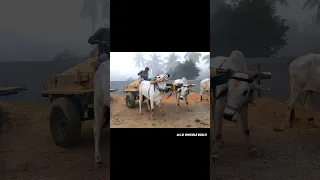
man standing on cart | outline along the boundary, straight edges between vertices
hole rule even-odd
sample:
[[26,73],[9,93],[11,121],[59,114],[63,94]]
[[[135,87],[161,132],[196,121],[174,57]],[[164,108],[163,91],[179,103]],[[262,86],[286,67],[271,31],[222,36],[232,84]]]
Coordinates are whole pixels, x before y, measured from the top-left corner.
[[137,75],[140,76],[141,81],[144,80],[150,81],[151,79],[149,77],[149,68],[147,67],[146,66],[145,70],[141,70]]

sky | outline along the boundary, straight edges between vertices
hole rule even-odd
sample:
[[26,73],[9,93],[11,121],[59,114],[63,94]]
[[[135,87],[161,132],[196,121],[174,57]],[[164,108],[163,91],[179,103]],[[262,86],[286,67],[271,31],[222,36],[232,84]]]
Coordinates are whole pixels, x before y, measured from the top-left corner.
[[[0,61],[49,61],[57,53],[59,53],[66,49],[73,51],[87,51],[89,55],[90,46],[87,41],[91,33],[91,21],[87,18],[83,19],[80,16],[81,9],[83,4],[83,0],[0,0]],[[97,28],[106,23],[106,20],[99,19],[96,28]],[[17,43],[19,46],[19,53],[16,53]]]
[[[113,81],[125,80],[129,78],[130,77],[137,77],[137,73],[141,70],[145,68],[146,67],[142,67],[138,69],[133,62],[133,58],[134,58],[136,52],[111,52],[110,55],[110,80]],[[208,68],[209,70],[209,66],[204,63],[204,61],[199,61],[202,63],[197,63],[197,66],[201,69]],[[159,57],[162,58],[166,56],[171,52],[156,52],[156,53],[161,56]],[[150,56],[154,52],[141,52],[146,55],[143,57],[148,60]],[[179,61],[183,62],[183,56],[184,56],[186,52],[176,52],[181,58]],[[204,56],[210,54],[209,52],[199,52]]]
[[[91,22],[89,18],[84,19],[80,17],[81,8],[83,4],[83,0],[0,0],[0,61],[48,61],[56,54],[61,52],[65,49],[78,52],[89,52],[90,45],[86,42],[91,34]],[[285,18],[295,20],[302,24],[312,23],[312,19],[316,14],[316,8],[311,9],[301,10],[304,0],[288,0],[290,8],[277,6],[277,12]],[[104,20],[99,20],[96,29],[107,22]],[[16,54],[17,44],[20,52]]]

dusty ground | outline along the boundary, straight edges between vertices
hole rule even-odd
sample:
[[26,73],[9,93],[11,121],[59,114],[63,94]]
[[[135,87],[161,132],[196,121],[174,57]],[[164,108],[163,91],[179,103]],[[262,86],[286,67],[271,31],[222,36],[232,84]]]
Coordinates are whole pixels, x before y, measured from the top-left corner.
[[185,101],[180,101],[180,112],[176,113],[175,97],[174,93],[168,100],[166,95],[162,99],[163,109],[166,114],[163,117],[161,114],[158,106],[155,106],[155,111],[154,115],[155,119],[150,119],[151,115],[149,111],[146,103],[142,103],[142,108],[143,114],[139,114],[139,104],[137,99],[136,103],[136,107],[131,109],[126,107],[125,100],[125,95],[121,94],[112,94],[111,96],[112,100],[111,105],[111,120],[110,124],[111,128],[210,128],[210,102],[203,100],[199,103],[200,97],[197,93],[190,93],[188,98],[189,100],[189,106],[191,107],[191,111],[189,112],[185,103]]
[[103,168],[95,168],[93,156],[94,156],[94,146],[93,133],[91,129],[91,122],[83,122],[82,143],[76,147],[68,149],[61,148],[55,145],[50,133],[48,117],[50,106],[37,103],[22,103],[15,102],[13,103],[0,103],[0,106],[3,106],[5,110],[4,128],[0,135],[0,180],[23,179],[23,180],[36,179],[51,180],[55,179],[59,180],[80,179],[96,179],[105,180],[109,179],[109,135],[109,130],[104,130],[102,134],[101,145],[101,152],[106,166]]
[[[296,180],[301,179],[316,180],[320,179],[320,128],[314,128],[309,126],[305,117],[306,115],[300,104],[296,105],[296,121],[294,128],[280,132],[274,132],[272,128],[284,120],[286,107],[284,101],[279,101],[264,98],[256,101],[255,105],[249,108],[249,121],[252,131],[252,140],[262,155],[257,158],[248,157],[247,150],[244,141],[244,136],[241,129],[242,125],[240,121],[235,124],[224,120],[223,135],[226,142],[220,154],[220,165],[214,164],[211,160],[211,180],[238,180],[243,179],[258,180],[276,180],[285,179]],[[316,120],[316,125],[320,125],[320,111],[312,111]],[[213,130],[211,127],[211,133],[213,136]],[[211,142],[211,151],[212,149],[212,140]]]

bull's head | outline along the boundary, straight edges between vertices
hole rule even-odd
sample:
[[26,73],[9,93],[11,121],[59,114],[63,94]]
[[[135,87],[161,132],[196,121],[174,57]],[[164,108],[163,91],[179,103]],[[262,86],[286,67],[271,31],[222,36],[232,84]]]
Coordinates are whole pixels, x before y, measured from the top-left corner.
[[252,98],[254,89],[255,90],[261,90],[266,91],[271,89],[263,86],[253,83],[254,80],[258,78],[263,79],[271,79],[272,75],[270,72],[234,72],[230,77],[228,83],[228,91],[226,107],[223,112],[223,115],[224,119],[232,120],[236,120],[242,108],[246,106],[250,101]]
[[170,74],[160,74],[155,77],[155,81],[157,82],[159,89],[164,89],[169,81]]
[[195,84],[191,84],[189,85],[184,85],[179,89],[180,93],[180,99],[183,100],[184,100],[187,95],[188,95],[191,90],[194,90],[192,88],[196,87],[195,86]]

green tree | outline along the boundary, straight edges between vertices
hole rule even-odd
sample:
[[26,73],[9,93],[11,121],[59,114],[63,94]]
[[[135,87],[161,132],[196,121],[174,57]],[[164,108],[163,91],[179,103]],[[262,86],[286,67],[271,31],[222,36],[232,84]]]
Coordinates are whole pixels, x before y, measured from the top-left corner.
[[169,55],[163,58],[168,61],[165,63],[164,63],[166,71],[167,70],[169,70],[175,67],[179,61],[178,61],[181,57],[177,54],[175,52],[169,53]]
[[95,28],[98,16],[98,6],[97,1],[93,0],[84,0],[84,2],[81,11],[80,16],[83,18],[89,18],[91,19],[91,23],[92,33],[93,35],[95,31]]
[[196,79],[199,75],[200,70],[196,65],[196,64],[193,60],[189,59],[191,60],[187,60],[182,63],[180,61],[178,64],[175,68],[169,70],[169,74],[171,75],[175,74],[175,78],[180,78],[185,77],[190,80],[192,80]]
[[303,9],[305,9],[307,7],[310,9],[315,7],[316,5],[317,7],[317,11],[316,24],[319,25],[320,25],[320,0],[306,0],[302,8]]
[[110,22],[110,0],[100,0],[100,2],[102,9],[102,19],[108,19]]
[[283,6],[289,7],[289,4],[287,0],[268,0],[272,5],[276,5],[276,3],[280,3],[282,7]]
[[210,64],[210,54],[204,56],[203,55],[202,60],[205,61],[205,64]]
[[97,19],[98,21],[98,7],[100,6],[102,11],[101,16],[102,19],[108,19],[110,22],[110,0],[84,0],[80,15],[83,18],[90,18],[91,20],[92,35],[93,33],[94,35]]
[[270,2],[263,0],[242,0],[237,3],[229,4],[224,4],[211,19],[211,54],[213,56],[218,56],[220,55],[229,56],[233,50],[239,50],[243,52],[246,57],[265,57],[274,55],[287,44],[287,36],[286,34],[289,29],[289,27],[285,25],[285,20],[279,16],[275,15],[276,9]]
[[195,63],[200,63],[200,59],[202,55],[201,53],[197,52],[188,52],[184,55],[184,59],[187,60],[191,60]]
[[163,61],[157,53],[153,53],[150,57],[151,59],[147,61],[146,65],[150,68],[153,75],[156,74],[161,74],[163,73],[162,69],[163,65]]
[[136,53],[133,59],[133,63],[135,63],[135,67],[139,68],[140,71],[142,69],[140,68],[146,65],[146,59],[144,58],[144,54],[139,52],[137,53]]

